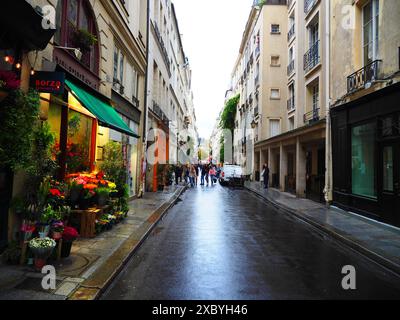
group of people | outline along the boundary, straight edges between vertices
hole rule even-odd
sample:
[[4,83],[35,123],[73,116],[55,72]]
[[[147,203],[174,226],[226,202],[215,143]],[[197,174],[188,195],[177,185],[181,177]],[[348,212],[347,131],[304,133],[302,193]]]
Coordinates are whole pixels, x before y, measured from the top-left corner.
[[208,164],[195,164],[177,165],[175,168],[175,184],[177,185],[183,181],[190,187],[194,187],[198,185],[198,179],[200,175],[200,185],[210,185],[208,184],[214,185],[218,180],[221,168],[211,163]]

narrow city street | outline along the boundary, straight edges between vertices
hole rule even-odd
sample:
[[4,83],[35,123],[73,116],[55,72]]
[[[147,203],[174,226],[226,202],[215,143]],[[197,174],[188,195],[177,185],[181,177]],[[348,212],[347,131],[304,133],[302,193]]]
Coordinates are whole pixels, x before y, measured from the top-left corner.
[[[278,211],[245,189],[229,189],[217,185],[212,187],[198,187],[187,191],[154,230],[102,297],[102,299],[223,299],[367,299],[383,299],[398,298],[400,294],[400,279],[374,263],[315,231],[313,228],[294,218]],[[341,272],[344,265],[353,265],[356,270],[356,290],[345,291],[341,285],[343,276]]]

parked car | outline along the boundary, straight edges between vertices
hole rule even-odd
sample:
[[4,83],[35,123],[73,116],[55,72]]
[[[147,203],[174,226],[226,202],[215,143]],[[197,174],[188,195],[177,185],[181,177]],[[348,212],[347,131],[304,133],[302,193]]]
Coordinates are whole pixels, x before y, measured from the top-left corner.
[[238,186],[236,185],[243,186],[244,184],[244,179],[242,167],[237,165],[229,165],[227,164],[222,167],[221,173],[219,179],[219,181],[222,186],[228,186],[226,185],[234,186]]

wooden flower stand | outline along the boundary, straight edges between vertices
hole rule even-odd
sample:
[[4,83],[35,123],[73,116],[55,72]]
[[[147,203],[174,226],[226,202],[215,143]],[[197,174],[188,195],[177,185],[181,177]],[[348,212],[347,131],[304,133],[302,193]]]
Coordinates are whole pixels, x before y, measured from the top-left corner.
[[92,238],[96,237],[96,219],[100,218],[100,216],[109,212],[112,206],[108,205],[100,208],[90,208],[87,210],[72,210],[71,213],[72,219],[77,218],[76,220],[79,225],[78,227],[79,231],[80,237],[85,238]]

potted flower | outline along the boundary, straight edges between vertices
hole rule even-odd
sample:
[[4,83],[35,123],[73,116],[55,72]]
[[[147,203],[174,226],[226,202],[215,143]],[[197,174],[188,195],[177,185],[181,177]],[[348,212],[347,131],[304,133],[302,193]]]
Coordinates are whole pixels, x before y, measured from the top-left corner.
[[101,207],[106,205],[109,199],[110,191],[110,189],[106,187],[98,187],[96,190],[97,201],[97,205]]
[[95,196],[96,194],[94,190],[95,189],[97,188],[97,185],[91,184],[86,184],[85,186],[84,184],[83,190],[79,203],[79,208],[82,210],[87,210],[92,204],[93,206]]
[[24,241],[29,241],[32,237],[33,234],[36,229],[35,224],[36,223],[28,220],[23,220],[21,228],[21,241],[26,242]]
[[52,238],[57,241],[61,239],[63,234],[64,228],[64,223],[61,221],[56,221],[52,223],[51,228],[52,234]]
[[65,258],[69,257],[71,250],[73,242],[77,239],[79,235],[76,229],[75,228],[66,226],[63,231],[62,235],[63,243],[62,241],[61,253],[61,257]]
[[43,211],[40,217],[38,225],[38,230],[39,236],[40,238],[44,238],[48,236],[50,229],[51,222],[54,220],[61,220],[61,217],[59,213],[54,210],[51,206],[52,205],[48,205]]
[[35,238],[29,241],[29,247],[33,253],[35,262],[34,262],[36,270],[40,271],[46,263],[48,259],[56,245],[56,242],[52,239],[51,239],[47,237],[45,238]]

